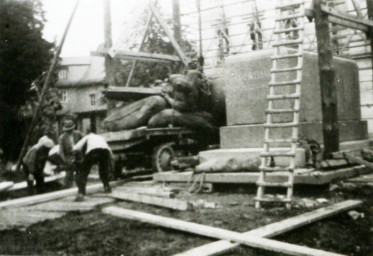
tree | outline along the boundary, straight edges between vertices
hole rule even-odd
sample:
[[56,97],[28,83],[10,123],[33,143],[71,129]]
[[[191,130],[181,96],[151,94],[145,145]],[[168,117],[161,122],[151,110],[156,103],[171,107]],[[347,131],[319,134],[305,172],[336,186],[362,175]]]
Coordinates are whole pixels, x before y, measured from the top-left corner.
[[44,27],[45,20],[41,2],[40,0],[2,0],[0,4],[0,106],[1,117],[0,118],[0,146],[3,150],[6,157],[13,159],[17,157],[23,138],[26,129],[24,121],[19,119],[17,114],[29,95],[28,91],[31,87],[33,81],[39,77],[48,68],[50,60],[53,55],[52,51],[54,44],[47,41],[42,38],[42,31]]

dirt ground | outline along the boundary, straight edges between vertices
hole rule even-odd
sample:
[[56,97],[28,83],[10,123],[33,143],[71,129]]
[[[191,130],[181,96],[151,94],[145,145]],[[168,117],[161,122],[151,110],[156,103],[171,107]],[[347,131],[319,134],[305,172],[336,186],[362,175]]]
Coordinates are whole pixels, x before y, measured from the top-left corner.
[[[329,186],[309,186],[295,187],[296,205],[291,211],[287,210],[282,207],[272,207],[265,210],[256,210],[253,206],[253,198],[256,190],[254,186],[217,186],[215,192],[208,194],[189,195],[183,192],[180,197],[194,201],[201,200],[218,203],[218,207],[214,209],[199,208],[193,211],[183,212],[164,209],[136,203],[118,202],[117,206],[204,224],[240,232],[243,232],[318,208],[327,204],[316,204],[318,198],[327,198],[329,204],[348,199],[361,199],[365,203],[355,211],[363,213],[364,217],[353,220],[346,212],[331,218],[323,220],[276,237],[274,239],[348,255],[373,256],[373,188],[368,186],[358,186],[340,183]],[[184,233],[134,221],[127,220],[103,214],[101,210],[106,205],[87,213],[71,213],[59,219],[36,224],[22,230],[11,230],[0,232],[0,254],[35,255],[126,255],[130,256],[141,255],[171,255],[215,240],[191,234]],[[280,255],[274,253],[250,248],[243,246],[224,255]]]

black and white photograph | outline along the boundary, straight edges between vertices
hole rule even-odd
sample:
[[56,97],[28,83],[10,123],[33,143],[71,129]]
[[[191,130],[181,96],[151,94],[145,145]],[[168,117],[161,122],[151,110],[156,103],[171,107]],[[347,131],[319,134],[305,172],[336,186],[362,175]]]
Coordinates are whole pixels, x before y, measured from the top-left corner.
[[373,256],[373,0],[0,0],[0,255],[83,256],[99,255],[122,256],[338,256]]

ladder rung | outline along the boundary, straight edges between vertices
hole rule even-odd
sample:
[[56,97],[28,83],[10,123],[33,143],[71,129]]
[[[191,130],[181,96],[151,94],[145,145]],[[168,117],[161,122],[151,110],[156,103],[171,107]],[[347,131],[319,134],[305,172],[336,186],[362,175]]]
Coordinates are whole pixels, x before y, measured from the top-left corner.
[[279,55],[275,55],[271,57],[271,60],[283,59],[290,58],[296,58],[301,57],[304,55],[301,53],[297,53],[295,54]]
[[290,113],[295,113],[299,112],[299,109],[267,109],[266,112],[266,114],[275,114]]
[[293,200],[285,198],[269,197],[265,196],[267,197],[260,198],[256,197],[254,199],[255,201],[268,202],[284,202],[289,203]]
[[286,4],[281,5],[274,7],[277,9],[288,9],[298,6],[305,3],[303,2],[305,1],[297,1],[299,2],[294,2]]
[[268,139],[263,142],[265,143],[297,143],[298,139],[288,138],[286,139]]
[[280,156],[287,157],[295,157],[295,153],[293,152],[283,152],[279,151],[281,152],[263,152],[259,155],[262,157],[272,157],[270,156],[276,157]]
[[286,33],[290,32],[303,30],[303,28],[301,27],[293,27],[289,28],[283,29],[274,30],[273,33],[276,34]]
[[294,168],[286,167],[277,166],[275,167],[270,167],[268,166],[262,167],[263,166],[259,167],[260,170],[266,172],[285,172],[283,171],[290,172],[294,172]]
[[303,13],[295,13],[297,14],[288,15],[283,17],[277,18],[276,17],[275,21],[280,21],[289,20],[297,18],[303,17],[306,15]]
[[300,94],[289,94],[287,95],[269,95],[267,96],[267,100],[277,100],[294,99],[298,99],[300,98]]
[[291,183],[287,182],[282,182],[284,183],[278,182],[264,182],[259,181],[255,184],[257,184],[257,186],[274,187],[292,187],[293,185]]
[[290,45],[301,44],[303,41],[303,39],[299,39],[297,40],[292,40],[288,41],[276,42],[272,44],[273,47],[282,46]]
[[300,84],[301,82],[301,80],[300,80],[296,79],[298,80],[287,81],[279,82],[271,82],[267,85],[272,86],[282,86],[293,85]]
[[289,72],[293,71],[297,71],[302,69],[302,67],[300,64],[299,66],[291,67],[291,68],[275,69],[271,69],[271,71],[269,72],[274,73]]
[[289,122],[291,123],[266,123],[264,124],[264,128],[283,128],[298,127],[299,125],[299,123]]

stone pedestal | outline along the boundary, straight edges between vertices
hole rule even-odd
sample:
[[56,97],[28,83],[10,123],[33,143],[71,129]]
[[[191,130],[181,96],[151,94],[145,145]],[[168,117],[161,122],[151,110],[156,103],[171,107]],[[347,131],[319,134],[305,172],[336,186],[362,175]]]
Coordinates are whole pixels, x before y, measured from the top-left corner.
[[[224,77],[226,84],[227,127],[221,128],[221,148],[263,147],[264,130],[262,125],[265,121],[265,111],[268,105],[266,98],[269,88],[271,62],[270,58],[274,50],[264,50],[241,55],[233,56],[226,59],[224,71]],[[336,80],[338,103],[338,117],[340,125],[340,141],[359,140],[367,139],[367,127],[366,122],[361,120],[358,68],[354,61],[335,57],[333,61],[336,72]],[[300,128],[299,136],[309,139],[313,139],[323,144],[322,125],[321,96],[319,81],[317,54],[305,52],[304,56],[303,75],[301,87]],[[274,115],[274,121],[287,122],[291,121],[292,114]],[[273,129],[275,134],[271,134],[270,137],[277,138],[287,138],[291,134],[285,134],[283,129]],[[289,101],[280,101],[278,107],[283,108],[291,107]],[[294,71],[287,79],[295,79]]]
[[[266,97],[269,92],[270,70],[272,66],[270,58],[273,53],[273,49],[228,57],[226,60],[223,73],[226,84],[226,100],[227,126],[220,129],[221,149],[200,154],[202,160],[207,154],[210,158],[214,156],[219,158],[225,155],[240,154],[257,155],[262,151],[264,136],[265,109],[269,106]],[[334,57],[333,64],[336,71],[336,81],[338,104],[338,114],[340,134],[340,142],[364,140],[368,138],[366,121],[361,121],[358,69],[355,61]],[[319,144],[323,144],[321,98],[319,79],[318,61],[316,53],[304,52],[303,74],[301,86],[301,97],[299,137],[316,140]],[[290,129],[271,129],[270,138],[290,138]],[[273,122],[292,122],[292,114],[274,115]],[[304,166],[304,150],[297,150],[297,167]],[[291,108],[292,106],[289,100],[274,102],[276,108]],[[294,80],[296,73],[283,75],[279,80]],[[287,60],[278,66],[295,66]],[[286,93],[293,93],[291,86],[285,89]],[[280,161],[285,165],[288,160]],[[291,50],[284,50],[291,53]]]

